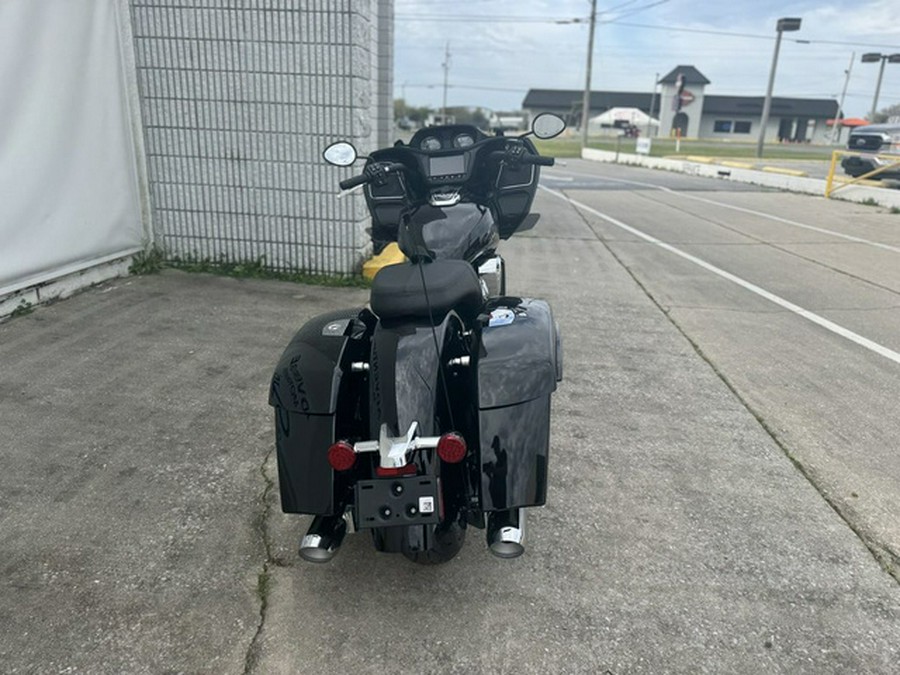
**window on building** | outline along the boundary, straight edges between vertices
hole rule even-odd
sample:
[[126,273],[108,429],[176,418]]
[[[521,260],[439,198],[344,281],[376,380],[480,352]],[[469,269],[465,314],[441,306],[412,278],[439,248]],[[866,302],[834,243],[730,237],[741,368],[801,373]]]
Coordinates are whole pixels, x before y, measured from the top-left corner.
[[751,121],[729,120],[714,120],[714,133],[721,133],[749,134],[751,130]]

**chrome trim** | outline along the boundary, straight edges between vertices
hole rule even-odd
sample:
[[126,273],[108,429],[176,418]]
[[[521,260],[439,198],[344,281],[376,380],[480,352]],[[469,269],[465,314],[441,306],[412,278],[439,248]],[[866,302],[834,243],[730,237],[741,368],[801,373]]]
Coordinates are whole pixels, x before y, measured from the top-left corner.
[[535,164],[528,165],[530,168],[530,173],[528,182],[524,183],[509,185],[499,185],[504,171],[507,165],[502,163],[495,182],[495,188],[504,190],[509,189],[527,187],[531,186],[535,180]]
[[429,196],[429,203],[431,206],[438,207],[454,206],[460,202],[461,198],[459,191],[454,191],[450,192],[432,192]]
[[488,259],[480,264],[477,271],[479,275],[488,274],[498,274],[502,268],[502,257],[498,255]]
[[479,278],[481,282],[485,299],[500,295],[502,282],[503,268],[503,260],[501,256],[497,255],[486,260],[478,266],[477,271]]
[[390,437],[387,424],[382,424],[380,429],[379,440],[362,441],[354,444],[353,448],[356,453],[373,452],[378,451],[380,455],[380,468],[401,468],[409,463],[408,454],[416,449],[436,447],[440,437],[417,437],[418,423],[413,421],[405,436]]
[[525,526],[525,510],[521,508],[514,510],[488,513],[487,540],[491,553],[498,557],[509,559],[521,556],[524,552]]
[[333,558],[340,546],[347,531],[347,523],[344,516],[315,516],[306,534],[301,540],[298,553],[300,557],[309,562],[318,563],[327,563]]

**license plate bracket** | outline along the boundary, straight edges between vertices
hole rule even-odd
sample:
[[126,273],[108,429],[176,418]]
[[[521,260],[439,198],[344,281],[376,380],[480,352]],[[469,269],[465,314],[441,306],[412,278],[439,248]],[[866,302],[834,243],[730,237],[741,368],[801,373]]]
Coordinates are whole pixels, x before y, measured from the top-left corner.
[[366,528],[434,524],[440,522],[439,495],[439,482],[434,476],[410,476],[358,481],[355,487],[355,519],[357,528],[362,529]]

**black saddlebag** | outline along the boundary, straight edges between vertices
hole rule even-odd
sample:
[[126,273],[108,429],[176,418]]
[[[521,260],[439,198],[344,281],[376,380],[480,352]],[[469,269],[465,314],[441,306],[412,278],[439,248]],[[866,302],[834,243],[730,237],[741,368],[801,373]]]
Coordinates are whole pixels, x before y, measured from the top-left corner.
[[339,393],[343,375],[341,364],[353,324],[360,309],[331,312],[312,319],[298,331],[281,356],[272,379],[269,400],[275,411],[276,451],[282,508],[284,512],[330,515],[340,508],[336,497],[341,486],[327,460],[327,450],[341,430],[336,428]]
[[542,300],[506,298],[491,313],[490,323],[482,329],[481,348],[478,360],[479,429],[482,485],[481,506],[484,512],[544,504],[546,497],[549,449],[550,397],[562,375],[562,357],[558,332],[549,305]]

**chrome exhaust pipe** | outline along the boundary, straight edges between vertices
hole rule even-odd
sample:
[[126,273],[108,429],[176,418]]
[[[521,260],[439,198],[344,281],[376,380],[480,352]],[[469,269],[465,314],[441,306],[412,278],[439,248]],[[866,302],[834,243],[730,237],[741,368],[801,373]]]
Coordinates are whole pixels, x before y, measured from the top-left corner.
[[319,563],[325,563],[331,561],[340,546],[347,531],[347,523],[343,516],[316,516],[305,535],[301,540],[299,550],[299,556],[308,562]]
[[501,558],[514,558],[523,554],[525,550],[524,546],[525,526],[525,512],[523,508],[488,513],[487,542],[491,553]]

